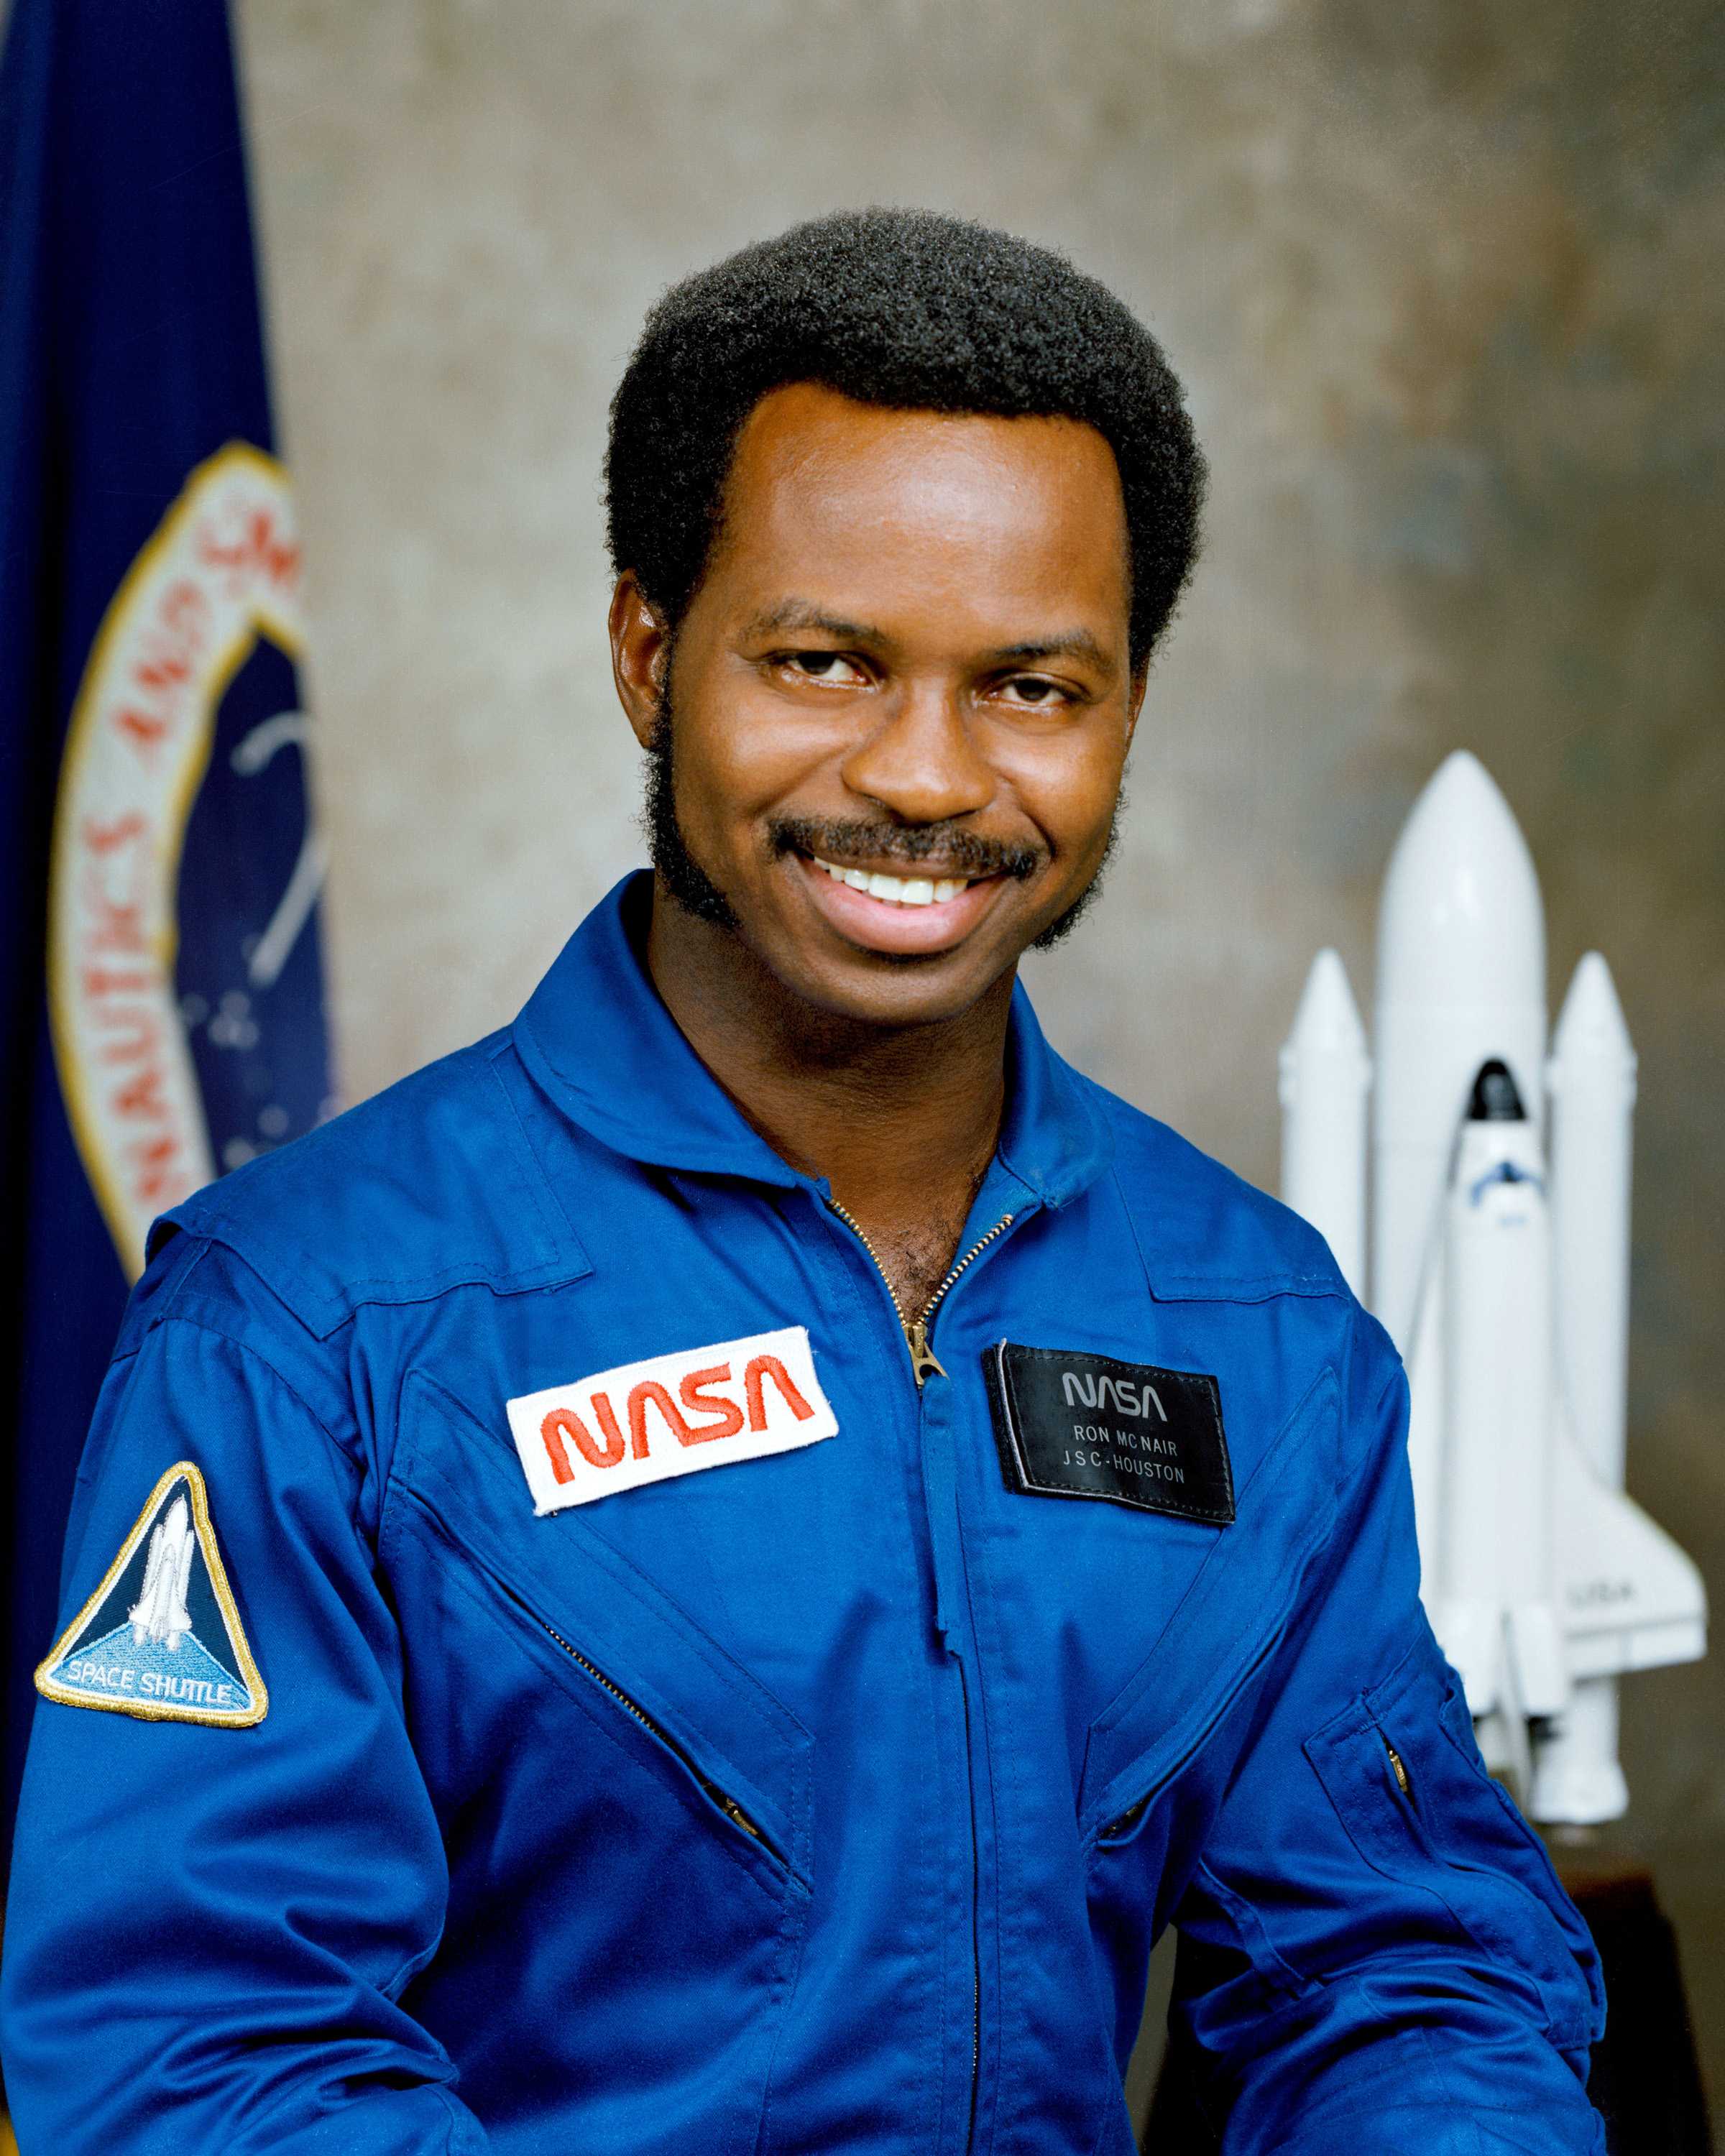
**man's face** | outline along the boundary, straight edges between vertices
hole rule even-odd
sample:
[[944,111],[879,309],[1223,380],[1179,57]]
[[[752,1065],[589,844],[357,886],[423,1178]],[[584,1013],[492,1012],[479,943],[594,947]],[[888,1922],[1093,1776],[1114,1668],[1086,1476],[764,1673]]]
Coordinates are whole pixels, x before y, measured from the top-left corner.
[[743,427],[726,492],[724,532],[676,636],[673,666],[657,619],[626,578],[612,612],[619,686],[639,734],[660,746],[657,857],[661,879],[683,902],[730,928],[792,995],[831,1013],[887,1025],[935,1022],[966,1010],[1084,897],[1106,855],[1141,685],[1129,670],[1127,529],[1113,452],[1096,431],[1073,420],[939,415],[875,408],[807,383],[770,393]]

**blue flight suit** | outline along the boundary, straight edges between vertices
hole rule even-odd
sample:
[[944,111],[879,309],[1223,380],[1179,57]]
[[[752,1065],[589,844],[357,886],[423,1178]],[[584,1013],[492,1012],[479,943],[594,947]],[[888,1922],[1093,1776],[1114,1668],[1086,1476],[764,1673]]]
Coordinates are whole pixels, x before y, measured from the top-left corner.
[[[3,2060],[24,2156],[335,2151],[348,2155],[1130,2156],[1122,2077],[1158,1933],[1183,1933],[1176,2020],[1230,2156],[1584,2152],[1604,2146],[1583,2082],[1603,2012],[1594,1951],[1536,1838],[1479,1763],[1465,1705],[1420,1612],[1399,1360],[1303,1222],[1065,1065],[1015,995],[1004,1133],[927,1336],[921,1387],[887,1283],[821,1182],[791,1170],[743,1121],[660,1004],[640,957],[649,885],[623,884],[578,930],[516,1023],[203,1191],[159,1224],[87,1445],[66,1551],[62,1640],[44,1666],[5,1934]],[[547,1391],[639,1363],[627,1431],[538,1409]],[[803,1327],[814,1371],[751,1350],[747,1420],[728,1349]],[[1147,1477],[1143,1502],[1074,1486],[1104,1456]],[[1000,1343],[1046,1353],[1014,1366],[1045,1387],[1012,1423]],[[717,1345],[678,1407],[673,1356]]]

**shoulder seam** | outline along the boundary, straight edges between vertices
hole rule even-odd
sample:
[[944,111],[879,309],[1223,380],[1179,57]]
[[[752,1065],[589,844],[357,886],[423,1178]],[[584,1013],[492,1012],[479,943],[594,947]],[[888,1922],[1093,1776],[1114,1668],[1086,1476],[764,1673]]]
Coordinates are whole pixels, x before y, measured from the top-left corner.
[[[321,1329],[316,1318],[290,1300],[282,1284],[263,1272],[238,1237],[223,1231],[228,1225],[226,1217],[217,1214],[180,1231],[200,1245],[162,1310],[150,1321],[152,1327],[175,1315],[177,1298],[213,1248],[219,1247],[303,1330],[308,1339],[321,1345],[353,1321],[353,1311],[347,1311],[336,1324]],[[213,1322],[205,1328],[222,1333],[242,1347],[247,1344]]]
[[254,1256],[243,1224],[214,1186],[185,1232],[220,1244],[249,1270],[316,1340],[331,1338],[367,1305],[428,1300],[460,1286],[485,1286],[495,1294],[522,1291],[583,1276],[593,1268],[495,1063],[513,1037],[507,1030],[443,1060],[468,1065],[464,1084],[478,1087],[475,1105],[498,1129],[512,1195],[530,1211],[533,1225],[523,1262],[504,1262],[480,1254],[444,1265],[402,1271],[347,1275],[321,1267],[311,1249],[290,1237]]
[[1117,1159],[1108,1169],[1139,1255],[1149,1293],[1156,1300],[1263,1301],[1281,1296],[1350,1301],[1352,1294],[1337,1269],[1314,1271],[1290,1266],[1250,1274],[1163,1269],[1153,1263]]
[[203,1312],[172,1310],[162,1314],[162,1325],[176,1322],[191,1327],[221,1339],[248,1359],[263,1366],[302,1410],[329,1442],[352,1467],[363,1473],[366,1465],[333,1430],[271,1358],[254,1344]]

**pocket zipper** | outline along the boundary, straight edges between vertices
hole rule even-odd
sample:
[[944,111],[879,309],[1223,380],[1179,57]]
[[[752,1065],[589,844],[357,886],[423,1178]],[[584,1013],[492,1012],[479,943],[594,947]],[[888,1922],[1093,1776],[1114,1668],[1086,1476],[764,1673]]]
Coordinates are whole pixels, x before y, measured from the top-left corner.
[[1136,1824],[1147,1807],[1149,1800],[1147,1794],[1137,1800],[1116,1818],[1099,1830],[1097,1837],[1099,1843],[1120,1839]]
[[551,1625],[536,1618],[542,1630],[596,1682],[681,1762],[706,1796],[721,1813],[764,1847],[768,1846],[762,1830],[733,1798],[701,1774],[683,1748],[636,1702]]
[[[1117,1840],[1124,1835],[1135,1825],[1147,1804],[1148,1795],[1140,1799],[1126,1810],[1098,1830],[1098,1843]],[[1410,1776],[1401,1757],[1386,1736],[1383,1740],[1389,1764],[1401,1797],[1411,1804],[1413,1796]]]
[[1291,1597],[1267,1630],[1249,1661],[1217,1698],[1198,1732],[1174,1761],[1169,1763],[1156,1783],[1120,1814],[1096,1831],[1096,1846],[1117,1842],[1134,1826],[1155,1797],[1174,1779],[1200,1748],[1244,1690],[1251,1682],[1279,1643],[1292,1600]]
[[[1156,1781],[1132,1804],[1095,1832],[1093,1848],[1117,1844],[1137,1823],[1143,1812],[1178,1776],[1201,1748],[1281,1644],[1296,1598],[1291,1588],[1265,1627],[1248,1659],[1221,1686],[1205,1711],[1202,1723],[1176,1757],[1166,1763]],[[1327,1517],[1293,1543],[1289,1561],[1300,1571],[1327,1532]],[[1322,1381],[1313,1385],[1288,1420],[1262,1467],[1279,1451],[1291,1432],[1305,1420],[1307,1404],[1319,1391]],[[1186,1592],[1194,1594],[1209,1563],[1208,1558]],[[1274,1476],[1267,1486],[1276,1486]],[[1255,1471],[1253,1487],[1260,1477]]]
[[[685,1749],[643,1708],[485,1565],[467,1552],[468,1556],[511,1603],[677,1759],[714,1807],[783,1866],[786,1861],[757,1824],[734,1798],[702,1774]],[[421,1498],[421,1507],[447,1540],[454,1541],[439,1515]]]

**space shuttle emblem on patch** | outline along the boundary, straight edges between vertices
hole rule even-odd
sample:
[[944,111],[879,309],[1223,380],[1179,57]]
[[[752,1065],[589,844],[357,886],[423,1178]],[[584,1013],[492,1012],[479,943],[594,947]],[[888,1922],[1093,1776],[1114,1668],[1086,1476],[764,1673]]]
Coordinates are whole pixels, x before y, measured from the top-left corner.
[[37,1689],[45,1698],[77,1707],[126,1713],[142,1719],[186,1721],[218,1727],[249,1727],[264,1720],[269,1697],[251,1651],[217,1546],[203,1476],[196,1465],[182,1460],[162,1475],[100,1583],[34,1675]]

